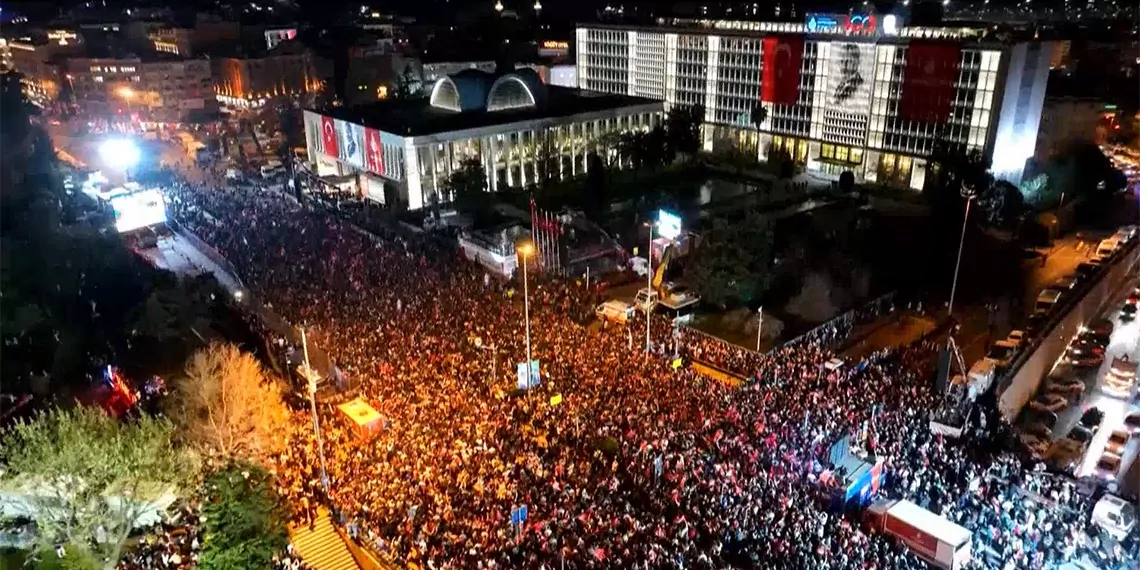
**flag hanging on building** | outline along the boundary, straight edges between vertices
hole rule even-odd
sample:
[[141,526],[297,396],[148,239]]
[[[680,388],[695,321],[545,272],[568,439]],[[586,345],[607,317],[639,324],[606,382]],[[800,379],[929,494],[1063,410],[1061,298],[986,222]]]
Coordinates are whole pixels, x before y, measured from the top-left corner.
[[385,173],[383,158],[383,149],[379,130],[371,128],[365,128],[365,166],[370,171],[382,175]]
[[959,75],[961,52],[961,46],[957,43],[913,40],[908,46],[902,78],[899,109],[899,117],[906,120],[934,123],[942,123],[948,121],[955,93],[955,83]]
[[339,157],[339,150],[338,137],[335,125],[334,119],[322,115],[320,119],[321,123],[321,131],[322,149],[326,156],[335,158]]
[[761,102],[794,105],[798,101],[800,77],[804,47],[803,37],[797,36],[776,35],[763,37],[762,58]]

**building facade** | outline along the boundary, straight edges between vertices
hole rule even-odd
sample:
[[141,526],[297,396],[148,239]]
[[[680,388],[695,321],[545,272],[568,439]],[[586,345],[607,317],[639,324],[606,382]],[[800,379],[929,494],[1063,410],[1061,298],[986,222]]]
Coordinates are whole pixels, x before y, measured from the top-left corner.
[[773,152],[786,152],[810,171],[831,175],[851,170],[860,181],[921,190],[926,177],[927,161],[937,141],[948,141],[991,157],[995,175],[1017,183],[1034,148],[1053,48],[1043,43],[1010,44],[986,41],[981,29],[904,27],[896,16],[808,14],[804,22],[671,21],[661,27],[582,25],[576,31],[578,88],[662,99],[667,109],[679,104],[705,107],[704,148],[712,151],[725,144],[752,149],[761,160]]
[[419,209],[435,201],[446,202],[452,200],[445,183],[465,159],[476,158],[483,164],[489,190],[534,186],[541,180],[568,178],[586,173],[589,152],[606,152],[610,134],[651,128],[662,120],[663,103],[639,97],[594,95],[543,84],[534,71],[524,69],[497,76],[473,69],[435,81],[429,99],[381,102],[355,109],[306,110],[304,120],[310,171],[320,177],[342,181],[354,176],[357,191],[369,199],[390,204],[397,200],[410,209]]
[[231,57],[215,58],[211,60],[214,92],[220,104],[231,109],[243,109],[258,108],[278,97],[296,97],[318,92],[322,86],[312,53],[297,44],[280,45],[274,52],[258,57]]
[[67,77],[75,103],[82,112],[94,117],[121,117],[125,120],[135,118],[143,124],[174,124],[194,121],[197,116],[216,109],[209,61],[204,59],[143,59],[135,57],[110,59],[74,58],[67,61]]

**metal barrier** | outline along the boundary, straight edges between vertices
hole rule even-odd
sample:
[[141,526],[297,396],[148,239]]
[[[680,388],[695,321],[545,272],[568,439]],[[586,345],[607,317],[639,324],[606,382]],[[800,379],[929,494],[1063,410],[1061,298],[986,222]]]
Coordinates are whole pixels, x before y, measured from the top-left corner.
[[791,348],[801,343],[812,341],[833,335],[827,342],[832,343],[848,338],[856,325],[867,321],[868,314],[875,318],[882,314],[884,307],[892,306],[895,292],[891,291],[876,298],[856,308],[850,310],[819,325],[808,331],[782,344],[779,348]]

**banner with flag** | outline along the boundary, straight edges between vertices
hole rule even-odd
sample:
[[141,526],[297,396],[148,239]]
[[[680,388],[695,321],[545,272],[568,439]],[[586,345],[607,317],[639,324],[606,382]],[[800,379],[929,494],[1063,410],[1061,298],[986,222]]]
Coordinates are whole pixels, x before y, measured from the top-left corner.
[[959,44],[949,42],[923,41],[911,41],[908,47],[902,77],[899,110],[899,117],[906,120],[933,123],[941,123],[948,121],[955,94],[955,83],[959,75],[961,48]]
[[338,137],[334,120],[330,117],[322,115],[320,119],[321,123],[321,133],[322,149],[325,155],[334,158],[339,158],[339,150]]
[[559,249],[559,241],[563,230],[561,221],[556,214],[538,209],[532,195],[530,202],[532,239],[538,257],[538,261],[545,270],[555,270],[560,268]]
[[365,168],[370,171],[382,175],[385,173],[383,158],[383,148],[379,131],[375,129],[364,127],[365,139]]
[[364,127],[354,123],[338,120],[336,123],[340,137],[339,146],[340,156],[342,160],[359,168],[363,168],[365,159],[364,146]]
[[763,37],[762,60],[761,97],[762,102],[786,105],[795,105],[798,101],[800,78],[804,47],[804,41],[801,36],[774,35]]

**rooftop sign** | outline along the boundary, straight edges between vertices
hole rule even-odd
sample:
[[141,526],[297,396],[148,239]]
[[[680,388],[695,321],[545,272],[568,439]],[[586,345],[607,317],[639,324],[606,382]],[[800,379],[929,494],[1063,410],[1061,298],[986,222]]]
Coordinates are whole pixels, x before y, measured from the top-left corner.
[[896,16],[892,14],[881,16],[871,13],[833,14],[821,13],[808,13],[805,23],[806,32],[814,34],[838,34],[863,36],[898,35],[898,21]]

